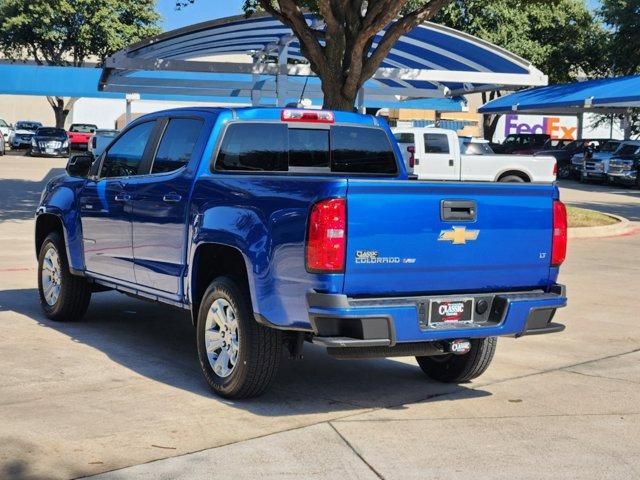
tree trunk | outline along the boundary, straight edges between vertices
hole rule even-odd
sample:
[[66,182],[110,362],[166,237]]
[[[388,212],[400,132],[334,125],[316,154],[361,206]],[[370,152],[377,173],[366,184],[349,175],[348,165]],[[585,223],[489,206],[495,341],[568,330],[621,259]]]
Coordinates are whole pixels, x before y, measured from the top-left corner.
[[345,95],[343,87],[343,81],[339,75],[322,78],[322,88],[324,96],[323,109],[329,110],[346,111],[351,112],[355,111],[355,104],[357,96],[357,91]]
[[483,122],[484,138],[489,141],[492,142],[500,117],[500,115],[489,114],[483,116]]
[[51,106],[54,112],[55,120],[56,124],[56,128],[65,128],[65,123],[68,115],[72,107],[77,99],[72,97],[66,104],[63,97],[46,97]]

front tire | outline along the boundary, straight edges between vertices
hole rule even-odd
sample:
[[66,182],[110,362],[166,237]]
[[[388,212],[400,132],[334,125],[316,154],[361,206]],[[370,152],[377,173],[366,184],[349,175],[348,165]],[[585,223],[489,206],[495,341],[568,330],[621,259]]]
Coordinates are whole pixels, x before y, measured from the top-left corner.
[[471,340],[471,350],[467,353],[463,355],[450,354],[442,356],[434,356],[416,357],[419,366],[428,377],[440,382],[449,383],[464,383],[472,380],[483,374],[489,366],[494,356],[497,343],[497,337],[491,337],[483,339],[475,339]]
[[282,354],[282,332],[262,326],[254,320],[249,293],[229,277],[219,277],[211,283],[204,295],[199,310],[197,326],[197,345],[200,364],[205,379],[213,392],[225,398],[236,399],[255,397],[260,395],[266,391],[276,376]]
[[58,232],[52,232],[47,236],[40,249],[38,261],[38,287],[41,306],[46,316],[50,319],[56,321],[80,321],[86,312],[91,298],[91,286],[84,278],[72,275],[70,271],[63,238]]

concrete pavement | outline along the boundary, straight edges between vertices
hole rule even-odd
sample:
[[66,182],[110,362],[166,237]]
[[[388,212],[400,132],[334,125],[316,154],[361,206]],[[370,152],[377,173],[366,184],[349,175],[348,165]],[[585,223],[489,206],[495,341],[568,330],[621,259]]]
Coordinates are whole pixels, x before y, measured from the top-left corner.
[[[42,317],[37,300],[31,214],[44,179],[65,165],[61,160],[0,157],[0,324],[0,478],[72,478],[110,471],[97,478],[116,479],[143,478],[403,478],[638,478],[640,474],[640,365],[640,328],[637,293],[640,282],[640,236],[573,241],[560,279],[569,287],[570,305],[556,317],[568,327],[563,334],[519,339],[501,339],[494,362],[485,376],[463,387],[428,382],[412,359],[339,361],[327,357],[321,348],[308,347],[301,362],[285,362],[272,392],[261,398],[244,402],[227,402],[210,395],[198,370],[193,328],[183,313],[113,293],[96,294],[85,324],[55,324]],[[634,190],[627,195],[597,191],[596,202],[622,206],[632,216],[640,216],[640,204]],[[563,189],[563,198],[586,204],[592,196],[581,189]]]

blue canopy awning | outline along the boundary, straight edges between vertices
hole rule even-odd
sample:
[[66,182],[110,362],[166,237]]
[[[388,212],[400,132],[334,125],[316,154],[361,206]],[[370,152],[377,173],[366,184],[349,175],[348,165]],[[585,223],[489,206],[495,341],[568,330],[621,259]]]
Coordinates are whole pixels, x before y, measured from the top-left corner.
[[623,112],[631,108],[640,108],[640,75],[601,79],[581,82],[534,88],[507,95],[489,102],[478,110],[482,113],[502,113],[517,112],[537,114],[576,114],[588,112],[603,113],[610,113]]
[[[269,15],[256,15],[249,18],[233,17],[201,23],[152,37],[118,52],[107,59],[100,86],[104,91],[185,94],[196,91],[201,95],[235,92],[256,99],[273,92],[281,103],[285,97],[295,96],[298,90],[293,78],[309,78],[314,76],[300,50],[299,42],[290,29]],[[499,89],[504,90],[547,84],[547,77],[528,61],[506,50],[475,37],[437,24],[425,23],[400,38],[373,77],[364,87],[365,106],[382,101],[394,103],[427,98],[449,98],[473,92]],[[224,74],[246,74],[253,77],[241,82],[187,82],[179,73],[192,72]],[[319,82],[309,81],[304,93],[312,98],[322,97]],[[306,21],[322,36],[324,25],[310,14]],[[220,55],[247,55],[248,61],[230,61]],[[174,72],[160,79],[151,72]],[[383,31],[375,37],[373,47],[382,39]]]
[[[87,98],[100,98],[125,99],[125,92],[99,91],[98,85],[102,70],[97,68],[62,67],[15,64],[0,64],[0,94],[19,95],[52,96]],[[233,90],[226,92],[222,89],[219,95],[211,95],[211,92],[201,94],[197,87],[203,82],[216,85],[222,88],[230,82],[250,81],[251,76],[238,74],[232,75],[224,75],[208,73],[178,72],[159,72],[147,72],[148,76],[160,82],[169,77],[192,87],[184,93],[175,93],[168,89],[161,91],[146,90],[139,93],[142,100],[174,101],[249,104],[248,92]],[[382,100],[371,99],[369,106],[376,108],[417,108],[453,112],[462,111],[465,107],[464,98],[431,98],[402,102],[394,99]],[[290,84],[290,93],[298,95],[289,98],[289,102],[296,102],[305,88],[304,79],[297,79]],[[269,100],[270,94],[268,87],[272,79],[265,79],[257,88],[265,87],[264,99]],[[316,84],[318,79],[312,79],[310,83]]]

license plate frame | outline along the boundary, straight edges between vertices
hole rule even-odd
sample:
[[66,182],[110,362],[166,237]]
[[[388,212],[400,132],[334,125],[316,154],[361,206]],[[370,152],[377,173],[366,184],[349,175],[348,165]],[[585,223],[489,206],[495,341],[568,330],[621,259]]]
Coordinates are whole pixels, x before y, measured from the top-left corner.
[[[454,327],[458,325],[469,325],[474,323],[475,303],[475,299],[471,297],[458,297],[456,298],[444,298],[430,299],[428,305],[428,326],[433,328]],[[444,312],[443,307],[446,309]]]

